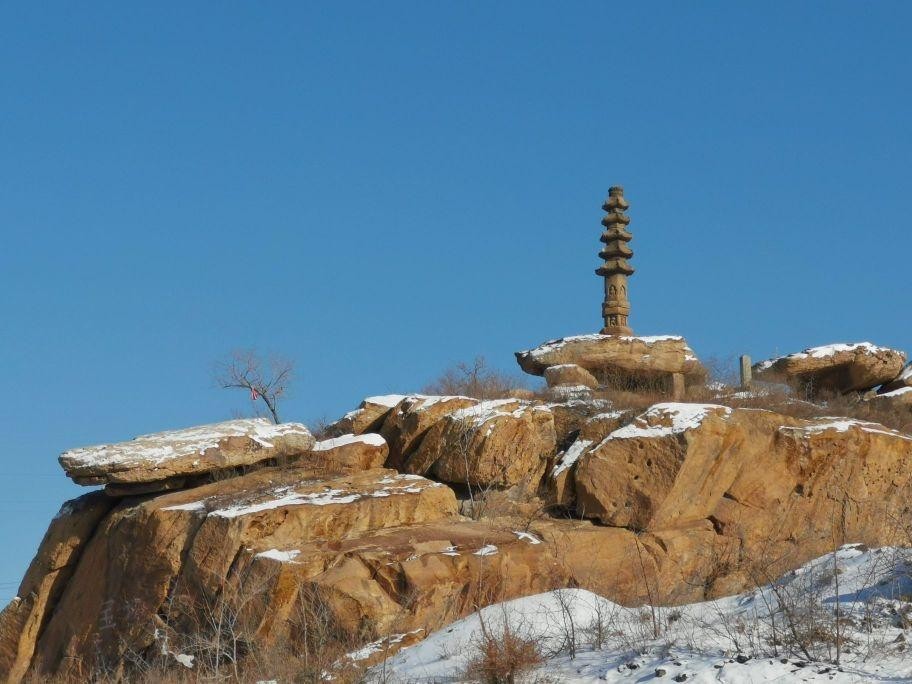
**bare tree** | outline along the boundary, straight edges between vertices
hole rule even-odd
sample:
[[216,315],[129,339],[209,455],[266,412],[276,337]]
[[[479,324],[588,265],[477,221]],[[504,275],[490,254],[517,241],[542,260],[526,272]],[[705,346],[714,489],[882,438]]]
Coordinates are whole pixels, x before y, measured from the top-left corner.
[[226,360],[217,364],[214,377],[219,386],[226,389],[242,389],[248,391],[252,401],[262,400],[276,424],[281,423],[278,412],[278,400],[285,395],[293,376],[293,362],[277,356],[262,357],[253,349],[233,351]]

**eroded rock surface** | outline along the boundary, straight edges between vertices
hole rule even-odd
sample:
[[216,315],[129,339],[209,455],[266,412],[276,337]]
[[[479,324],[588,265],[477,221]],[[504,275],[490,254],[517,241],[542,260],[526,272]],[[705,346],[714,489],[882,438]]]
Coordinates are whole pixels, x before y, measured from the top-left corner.
[[811,348],[790,355],[767,360],[753,366],[754,377],[760,381],[785,382],[804,395],[815,396],[824,393],[843,393],[868,390],[892,381],[900,374],[906,361],[906,355],[902,352],[866,342],[847,344],[835,344]]

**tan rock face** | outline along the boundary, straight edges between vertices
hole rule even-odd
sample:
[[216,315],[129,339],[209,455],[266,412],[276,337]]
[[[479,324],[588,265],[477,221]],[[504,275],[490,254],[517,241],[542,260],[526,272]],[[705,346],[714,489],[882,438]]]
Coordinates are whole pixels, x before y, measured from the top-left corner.
[[21,680],[29,667],[38,637],[73,573],[82,551],[101,519],[113,506],[113,501],[99,492],[93,492],[66,503],[52,521],[20,586],[17,597],[0,614],[0,678],[13,682]]
[[104,662],[119,663],[126,646],[140,650],[153,646],[152,626],[170,592],[192,596],[197,601],[214,601],[226,583],[239,552],[258,543],[270,548],[321,540],[339,540],[354,537],[366,531],[403,525],[457,519],[455,496],[449,488],[415,476],[406,476],[380,469],[322,481],[302,480],[298,468],[268,469],[191,490],[165,494],[136,504],[127,500],[106,517],[84,549],[79,562],[58,603],[56,611],[39,638],[33,667],[44,673],[72,674],[79,661],[89,667]]
[[[612,433],[578,463],[576,470],[577,505],[583,515],[600,520],[606,524],[640,530],[671,523],[681,513],[667,507],[669,495],[679,480],[692,484],[691,480],[703,478],[709,487],[718,485],[713,461],[722,457],[723,437],[728,434],[727,425],[715,425],[721,418],[729,415],[731,410],[721,406],[686,404],[658,404],[641,416],[634,423]],[[695,497],[697,502],[710,504],[706,497],[708,493],[697,486],[696,490],[687,489],[688,493],[704,495]],[[701,514],[691,515],[688,519],[707,517],[711,507]],[[699,435],[700,442],[694,445],[695,433]],[[725,489],[714,493],[720,497]],[[681,472],[686,459],[688,467]]]
[[686,375],[702,374],[703,370],[694,354],[683,338],[674,336],[638,337],[594,334],[563,338],[546,343],[534,349],[516,353],[517,362],[525,372],[535,375],[542,375],[548,367],[567,364],[575,364],[587,370],[599,380],[613,373],[626,374],[633,373],[661,375],[679,373]]
[[387,443],[381,435],[370,433],[361,435],[348,434],[323,440],[315,444],[310,453],[301,458],[308,463],[321,463],[327,473],[344,474],[373,469],[381,468],[388,457],[389,451]]
[[318,542],[290,549],[258,551],[259,545],[239,560],[240,573],[249,587],[265,587],[268,597],[251,616],[251,627],[263,636],[277,633],[276,616],[291,616],[303,592],[314,591],[332,613],[335,622],[348,630],[366,629],[377,635],[421,629],[430,631],[474,610],[474,606],[561,586],[568,576],[551,551],[535,534],[473,522],[449,522],[382,530],[337,543]]
[[896,529],[884,524],[884,520],[899,520],[909,514],[912,438],[872,423],[841,419],[798,420],[763,411],[688,404],[656,405],[632,424],[619,429],[580,459],[576,469],[577,509],[603,523],[656,533],[708,521],[720,535],[737,539],[744,557],[756,558],[800,546],[800,554],[805,559],[827,552],[835,539],[881,545],[895,542]]
[[545,379],[549,387],[566,386],[582,386],[594,389],[598,387],[598,381],[587,369],[575,364],[560,364],[562,365],[551,366],[545,369],[544,374]]
[[826,392],[839,393],[867,390],[892,381],[901,373],[906,360],[905,353],[883,347],[879,347],[867,342],[849,344],[836,344],[807,349],[802,352],[761,362],[753,367],[754,377],[758,380],[787,383],[800,392],[811,396]]
[[389,413],[382,426],[381,433],[389,444],[389,456],[387,462],[388,467],[400,469],[409,455],[417,448],[428,429],[447,415],[455,411],[477,404],[478,400],[460,396],[419,396],[406,397]]
[[294,456],[306,453],[316,442],[306,427],[296,423],[274,425],[263,419],[245,419],[141,436],[127,442],[102,445],[66,451],[58,459],[69,477],[81,485],[149,483],[187,476],[194,476],[217,470],[256,463],[281,456]]
[[514,400],[493,400],[452,413],[430,430],[416,453],[404,466],[408,472],[433,472],[437,478],[447,482],[484,486],[508,487],[524,482],[536,486],[556,448],[553,416],[548,408]]
[[368,397],[363,400],[358,408],[348,413],[334,423],[327,427],[326,433],[331,437],[336,437],[347,434],[359,435],[368,432],[375,432],[379,431],[388,414],[402,401],[406,399],[406,395],[391,394]]

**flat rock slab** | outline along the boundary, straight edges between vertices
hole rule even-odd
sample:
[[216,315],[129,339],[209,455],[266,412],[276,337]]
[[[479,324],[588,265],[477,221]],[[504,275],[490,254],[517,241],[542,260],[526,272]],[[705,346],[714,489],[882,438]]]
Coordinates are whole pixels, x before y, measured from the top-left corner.
[[815,395],[825,392],[845,393],[853,391],[864,391],[892,381],[899,376],[906,361],[906,356],[903,352],[865,342],[855,343],[840,343],[811,348],[785,356],[770,359],[757,364],[751,369],[755,378],[762,381],[783,382],[806,394]]
[[314,446],[315,440],[306,426],[298,423],[273,424],[260,418],[237,420],[139,436],[129,441],[68,450],[59,457],[59,461],[69,477],[81,485],[149,483],[184,476],[201,474],[226,468],[251,464],[280,456],[294,456],[306,453]]
[[642,337],[592,334],[562,338],[547,342],[532,350],[516,352],[515,356],[522,370],[529,374],[542,376],[549,367],[573,364],[587,370],[601,382],[612,373],[635,374],[644,376],[678,374],[689,376],[703,374],[703,368],[683,337],[675,336]]

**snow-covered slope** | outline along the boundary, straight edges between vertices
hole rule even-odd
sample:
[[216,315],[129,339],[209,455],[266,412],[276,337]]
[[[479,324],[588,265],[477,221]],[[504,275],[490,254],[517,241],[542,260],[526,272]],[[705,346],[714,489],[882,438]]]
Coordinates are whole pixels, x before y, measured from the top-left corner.
[[[912,591],[910,551],[893,548],[871,550],[852,544],[816,560],[758,590],[714,601],[673,608],[625,608],[585,590],[566,589],[489,606],[436,632],[372,670],[374,681],[462,682],[468,662],[477,655],[484,639],[482,625],[490,638],[502,641],[504,630],[537,644],[545,660],[521,679],[540,682],[623,682],[670,681],[739,683],[809,681],[823,682],[912,681],[912,650],[907,650],[906,639],[912,638]],[[840,666],[835,665],[838,642]],[[572,658],[570,644],[576,645]]]

